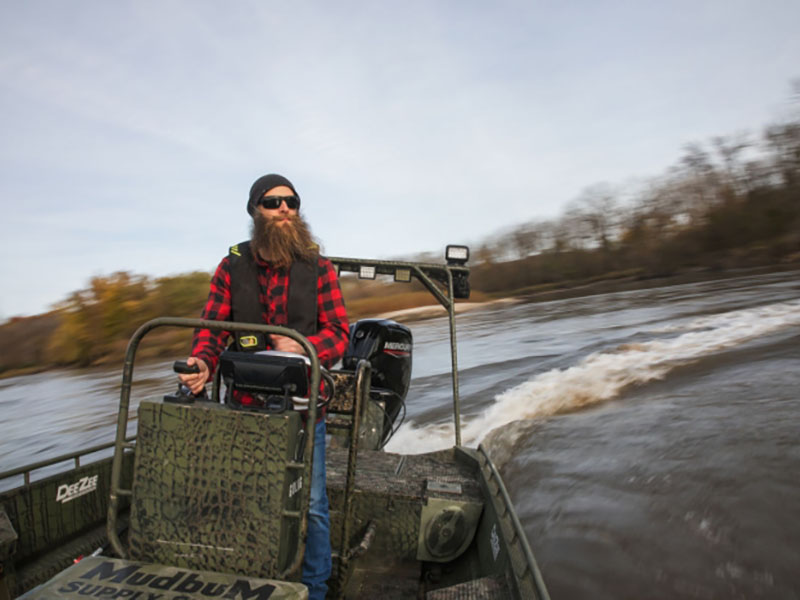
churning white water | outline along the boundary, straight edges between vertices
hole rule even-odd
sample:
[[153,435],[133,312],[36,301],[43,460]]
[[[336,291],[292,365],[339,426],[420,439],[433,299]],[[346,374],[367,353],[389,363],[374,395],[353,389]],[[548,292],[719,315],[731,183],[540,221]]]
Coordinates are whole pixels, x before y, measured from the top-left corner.
[[[574,366],[548,370],[523,383],[496,395],[492,404],[480,415],[461,421],[462,444],[476,447],[489,432],[512,422],[568,412],[615,398],[626,388],[666,377],[671,370],[784,329],[800,325],[800,301],[789,301],[664,324],[651,330],[654,339],[622,344],[589,354]],[[453,423],[420,425],[410,421],[402,426],[386,447],[388,451],[420,453],[450,447],[454,440]],[[665,334],[675,336],[664,339]]]

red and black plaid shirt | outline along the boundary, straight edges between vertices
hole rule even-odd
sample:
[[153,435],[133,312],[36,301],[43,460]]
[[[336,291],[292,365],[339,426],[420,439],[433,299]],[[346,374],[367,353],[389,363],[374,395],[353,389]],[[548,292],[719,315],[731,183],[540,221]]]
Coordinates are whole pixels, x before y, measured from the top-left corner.
[[[320,257],[317,284],[318,329],[316,334],[308,336],[308,340],[316,349],[321,365],[330,368],[342,357],[347,348],[349,336],[349,324],[336,272],[331,262],[326,258]],[[274,270],[270,264],[257,258],[259,286],[259,300],[262,307],[262,317],[265,324],[286,326],[288,322],[287,306],[289,277],[287,269]],[[211,281],[208,299],[202,313],[202,319],[221,321],[231,320],[231,283],[229,259],[226,255],[220,263]],[[211,374],[215,370],[220,353],[224,350],[230,333],[226,331],[213,331],[201,328],[195,332],[192,349],[192,355],[200,358],[208,364]]]

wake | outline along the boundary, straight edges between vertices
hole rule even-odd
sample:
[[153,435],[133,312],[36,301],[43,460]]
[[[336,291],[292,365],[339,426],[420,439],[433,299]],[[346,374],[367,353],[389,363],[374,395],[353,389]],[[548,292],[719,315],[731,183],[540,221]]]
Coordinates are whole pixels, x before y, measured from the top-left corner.
[[[783,329],[800,325],[800,300],[718,314],[653,330],[653,334],[680,333],[676,337],[623,345],[589,355],[576,365],[565,369],[554,369],[540,374],[528,381],[495,396],[493,404],[477,417],[461,422],[462,445],[476,447],[490,431],[513,422],[565,413],[615,398],[627,387],[662,379],[675,368]],[[452,423],[419,427],[412,421],[403,425],[386,447],[387,451],[426,452],[451,447],[455,441]]]

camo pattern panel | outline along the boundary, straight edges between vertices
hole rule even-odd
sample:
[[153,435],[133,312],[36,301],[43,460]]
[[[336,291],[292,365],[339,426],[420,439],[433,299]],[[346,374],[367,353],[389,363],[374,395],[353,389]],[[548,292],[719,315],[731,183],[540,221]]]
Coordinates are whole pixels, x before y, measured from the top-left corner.
[[[50,549],[80,533],[105,522],[110,485],[111,457],[36,481],[27,486],[22,486],[0,494],[0,507],[5,510],[18,536],[13,560],[18,561]],[[133,455],[126,454],[123,464],[123,484],[130,485]]]
[[293,528],[282,525],[282,509],[298,510],[302,486],[302,472],[287,468],[302,441],[297,434],[302,425],[299,414],[291,410],[277,415],[233,410],[214,403],[198,403],[189,406],[143,401],[140,405],[130,529],[130,553],[132,559],[203,570],[220,571],[258,577],[274,577],[286,567],[280,559],[293,558],[298,535],[286,535]]
[[[357,545],[371,520],[377,528],[371,552],[383,553],[387,558],[416,559],[418,547],[422,510],[429,498],[456,498],[450,494],[430,492],[428,481],[457,484],[461,486],[461,494],[457,497],[480,504],[483,498],[474,468],[457,461],[452,449],[419,455],[400,455],[377,451],[360,451],[358,457],[354,495],[354,522],[351,526],[352,538],[348,542],[348,548]],[[331,507],[331,532],[333,548],[340,548],[344,505],[344,492],[348,453],[343,449],[329,448],[326,467],[328,491]]]
[[[348,447],[352,425],[352,415],[355,403],[355,376],[352,372],[334,371],[330,373],[335,381],[335,391],[334,396],[328,406],[328,415],[326,420],[328,428],[328,432],[335,436],[331,443],[336,447]],[[384,426],[386,421],[385,402],[377,402],[371,399],[364,408],[361,419],[359,447],[371,450],[377,450],[381,448]]]
[[509,592],[503,579],[498,577],[484,577],[477,579],[471,580],[451,586],[427,592],[425,595],[425,600],[483,600],[487,599],[500,600],[513,598]]
[[336,413],[353,413],[355,393],[355,377],[352,372],[338,371],[331,371],[330,373],[334,381],[335,387],[334,397],[331,400],[328,406],[328,411]]
[[[82,556],[87,556],[108,543],[105,522],[104,524],[82,534],[77,538],[54,547],[46,553],[37,555],[35,559],[13,566],[13,570],[6,573],[5,579],[8,583],[12,598],[17,596],[47,581],[71,565]],[[127,527],[127,519],[119,521],[122,527]]]

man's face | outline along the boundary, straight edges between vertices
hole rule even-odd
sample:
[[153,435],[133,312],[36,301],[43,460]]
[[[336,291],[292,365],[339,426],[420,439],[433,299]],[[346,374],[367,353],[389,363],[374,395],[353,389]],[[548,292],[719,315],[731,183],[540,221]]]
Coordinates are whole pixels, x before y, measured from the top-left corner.
[[[297,215],[298,210],[289,208],[286,202],[282,202],[278,208],[274,209],[267,209],[259,204],[255,207],[265,218],[273,222],[277,225],[281,227],[291,223],[291,218]],[[294,192],[288,186],[278,186],[267,191],[264,196],[293,196]]]

